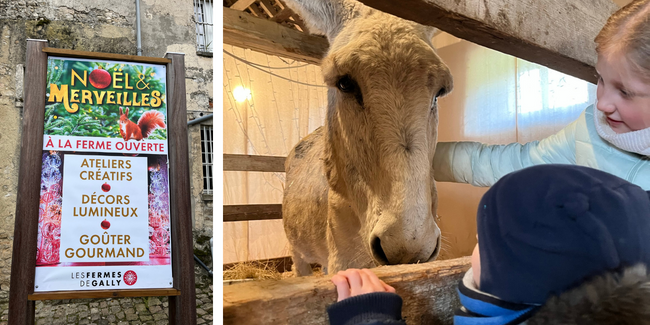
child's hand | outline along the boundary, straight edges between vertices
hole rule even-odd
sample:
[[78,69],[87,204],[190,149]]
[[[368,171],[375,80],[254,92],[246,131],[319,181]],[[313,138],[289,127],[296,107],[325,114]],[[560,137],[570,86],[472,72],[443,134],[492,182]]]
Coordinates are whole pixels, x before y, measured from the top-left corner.
[[335,284],[338,294],[338,301],[340,301],[350,297],[375,292],[388,292],[395,293],[395,289],[382,281],[371,271],[367,269],[349,269],[345,271],[340,271],[332,277],[331,281]]

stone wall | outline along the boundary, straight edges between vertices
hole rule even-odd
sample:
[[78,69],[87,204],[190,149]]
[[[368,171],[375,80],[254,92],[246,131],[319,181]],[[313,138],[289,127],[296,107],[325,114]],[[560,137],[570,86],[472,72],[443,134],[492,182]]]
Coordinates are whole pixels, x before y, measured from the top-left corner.
[[[96,1],[64,0],[13,0],[0,2],[0,122],[0,178],[0,302],[8,296],[17,186],[22,122],[23,96],[23,78],[25,58],[26,39],[47,39],[50,47],[77,50],[136,55],[136,29],[135,2],[130,0]],[[212,114],[212,58],[197,55],[192,1],[160,0],[140,0],[143,56],[162,57],[167,52],[185,52],[188,121],[196,115]],[[195,184],[197,180],[201,182],[200,138],[196,140],[198,125],[189,129],[190,153],[192,169],[192,200],[194,204],[195,238],[199,251],[206,251],[205,238],[212,237],[212,203],[201,196],[202,183]],[[208,256],[203,256],[204,262],[211,264]]]

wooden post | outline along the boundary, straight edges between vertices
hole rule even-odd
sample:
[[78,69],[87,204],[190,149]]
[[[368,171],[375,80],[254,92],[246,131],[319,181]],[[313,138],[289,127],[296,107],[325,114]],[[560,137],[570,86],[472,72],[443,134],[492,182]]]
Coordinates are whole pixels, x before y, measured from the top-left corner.
[[170,188],[174,190],[170,202],[172,241],[172,269],[175,288],[180,289],[181,296],[169,296],[169,319],[171,325],[196,325],[196,311],[192,230],[191,215],[190,184],[187,123],[184,54],[180,53],[168,53],[164,56],[172,61],[167,66],[167,83],[168,87],[167,100],[168,120],[170,124],[168,133],[170,168]]
[[39,171],[41,171],[46,89],[45,83],[47,70],[47,55],[41,50],[48,45],[47,40],[27,40],[26,59],[26,72],[24,80],[24,100],[21,152],[19,162],[18,187],[11,271],[8,325],[34,325],[35,303],[28,300],[28,295],[34,292],[35,273],[41,176]]

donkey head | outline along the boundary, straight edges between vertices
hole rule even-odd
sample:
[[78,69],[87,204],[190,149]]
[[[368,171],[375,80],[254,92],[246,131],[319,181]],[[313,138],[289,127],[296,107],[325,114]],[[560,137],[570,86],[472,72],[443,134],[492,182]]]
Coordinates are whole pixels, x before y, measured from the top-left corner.
[[435,29],[400,19],[348,0],[315,1],[288,0],[313,26],[329,38],[330,48],[322,63],[323,78],[329,87],[327,121],[328,141],[325,163],[331,189],[344,198],[359,218],[359,234],[377,264],[397,264],[423,262],[435,259],[439,253],[440,231],[434,220],[437,208],[437,196],[432,167],[437,138],[437,99],[452,90],[452,78],[448,68],[435,52],[430,41]]

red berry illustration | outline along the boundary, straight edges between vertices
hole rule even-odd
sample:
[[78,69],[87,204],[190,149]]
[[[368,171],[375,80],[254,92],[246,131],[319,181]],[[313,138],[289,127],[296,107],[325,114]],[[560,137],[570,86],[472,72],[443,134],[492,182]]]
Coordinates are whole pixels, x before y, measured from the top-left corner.
[[101,222],[101,227],[105,230],[109,228],[110,228],[110,222],[106,220],[105,220]]
[[109,192],[111,188],[111,187],[108,183],[104,183],[101,187],[104,192]]
[[103,89],[108,87],[111,83],[111,77],[109,73],[105,70],[101,69],[94,69],[90,74],[89,78],[91,85],[98,89]]

